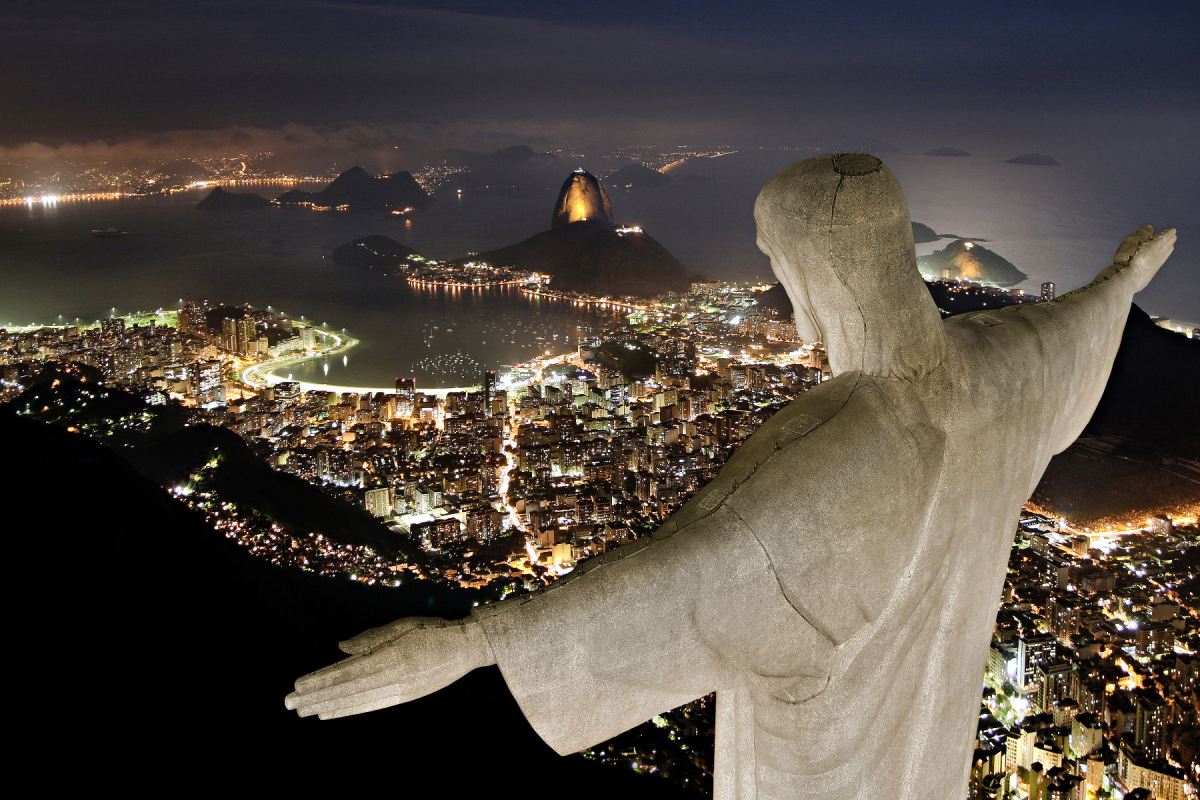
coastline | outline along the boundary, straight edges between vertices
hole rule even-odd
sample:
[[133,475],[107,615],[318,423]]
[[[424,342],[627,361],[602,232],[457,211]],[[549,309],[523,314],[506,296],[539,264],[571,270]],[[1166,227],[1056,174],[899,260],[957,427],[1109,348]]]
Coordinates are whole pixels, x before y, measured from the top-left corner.
[[[323,343],[328,342],[328,346],[301,354],[291,354],[260,362],[234,374],[234,379],[255,391],[293,379],[277,373],[281,370],[314,360],[344,354],[360,344],[360,340],[348,334],[334,332],[315,326],[309,325]],[[395,386],[372,387],[368,386],[353,386],[307,381],[296,381],[303,392],[322,391],[340,394],[349,393],[364,394],[395,393]],[[420,392],[427,395],[440,396],[455,392],[470,392],[480,390],[480,384],[468,387],[417,388]]]
[[[310,323],[292,320],[294,326],[312,329],[321,343],[315,350],[299,353],[294,352],[233,370],[230,377],[250,390],[257,391],[293,379],[279,372],[290,367],[316,360],[345,354],[360,344],[361,340],[347,333],[332,331]],[[358,386],[300,380],[296,382],[304,392],[319,391],[341,394],[351,393],[358,394],[395,393],[395,386]],[[152,322],[165,327],[177,327],[177,310],[160,309],[152,312],[136,311],[110,318],[125,320],[127,324]],[[84,329],[99,328],[101,319],[85,323],[32,323],[25,325],[9,325],[0,327],[11,332],[19,333],[45,329],[62,329],[73,327]],[[572,350],[560,353],[544,353],[527,362],[511,365],[515,367],[525,366],[535,371],[571,358]],[[418,385],[417,391],[428,396],[444,397],[452,393],[481,391],[482,383],[464,386],[432,387]],[[558,297],[542,294],[542,298],[581,303],[580,298]],[[594,301],[612,306],[613,300]]]

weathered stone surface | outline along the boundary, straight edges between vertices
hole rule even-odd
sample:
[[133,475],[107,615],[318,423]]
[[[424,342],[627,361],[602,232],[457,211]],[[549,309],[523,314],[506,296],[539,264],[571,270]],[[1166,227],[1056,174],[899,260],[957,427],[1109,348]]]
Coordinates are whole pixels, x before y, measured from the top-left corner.
[[1019,509],[1052,457],[1080,433],[1103,390],[1131,301],[1171,252],[1176,234],[1143,228],[1124,241],[1113,264],[1090,285],[1054,301],[941,320],[918,274],[907,206],[892,174],[872,155],[816,157],[787,168],[765,186],[755,206],[760,244],[792,299],[803,337],[825,342],[835,377],[782,409],[745,443],[719,474],[652,537],[615,550],[538,594],[482,608],[461,623],[403,620],[342,645],[352,657],[298,681],[287,707],[325,718],[374,710],[434,691],[475,667],[496,663],[530,723],[560,753],[576,752],[709,691],[718,691],[717,798],[960,798],[965,792],[985,658]]

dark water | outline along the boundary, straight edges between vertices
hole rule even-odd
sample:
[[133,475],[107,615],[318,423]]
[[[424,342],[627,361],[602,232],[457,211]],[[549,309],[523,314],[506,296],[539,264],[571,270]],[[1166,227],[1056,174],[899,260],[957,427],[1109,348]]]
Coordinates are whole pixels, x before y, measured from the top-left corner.
[[[1071,153],[1053,153],[1062,166],[1040,167],[1004,163],[1011,154],[954,158],[891,153],[882,156],[902,185],[913,219],[931,226],[939,233],[978,237],[1030,276],[1019,288],[1036,291],[1042,281],[1056,281],[1059,293],[1083,286],[1110,263],[1120,241],[1140,225],[1175,226],[1179,232],[1176,251],[1152,284],[1135,299],[1149,313],[1200,322],[1200,158],[1193,156],[1185,163],[1159,157],[1102,158]],[[613,193],[616,217],[641,224],[687,264],[711,275],[742,277],[770,274],[767,260],[756,250],[752,206],[761,186],[783,167],[816,153],[796,150],[750,152],[687,164],[674,173],[680,180],[660,189]],[[928,244],[918,249],[924,254],[935,248]]]
[[[290,371],[297,379],[348,385],[386,386],[398,375],[416,375],[423,385],[452,386],[477,383],[482,370],[522,361],[547,349],[561,350],[574,344],[578,335],[609,318],[564,303],[530,299],[515,290],[412,289],[403,280],[336,265],[328,255],[339,244],[370,233],[383,233],[448,258],[477,247],[472,232],[493,247],[533,215],[514,197],[499,195],[444,202],[410,226],[389,214],[329,214],[272,208],[208,214],[191,208],[202,194],[190,192],[164,198],[0,210],[0,324],[100,318],[111,312],[174,306],[180,298],[206,298],[232,304],[246,302],[346,328],[362,342],[343,359],[309,363]],[[111,226],[127,229],[129,236],[109,239],[92,237],[91,228]]]
[[[523,359],[548,346],[575,339],[577,325],[595,325],[600,318],[561,304],[535,304],[516,293],[415,294],[401,281],[337,266],[327,256],[335,246],[371,233],[390,235],[434,258],[448,258],[513,242],[547,228],[557,186],[535,191],[450,194],[407,222],[386,214],[321,213],[273,208],[207,214],[192,210],[202,191],[164,198],[0,210],[0,324],[56,321],[57,316],[95,318],[117,310],[169,306],[184,296],[269,306],[346,328],[364,343],[349,354],[347,363],[315,363],[294,371],[295,377],[351,385],[387,385],[396,375],[412,373],[438,385],[457,385],[478,366],[489,368]],[[1035,167],[1007,164],[997,157],[944,158],[898,154],[885,157],[904,188],[913,218],[941,232],[981,238],[1031,277],[1022,288],[1035,289],[1042,280],[1056,281],[1060,293],[1085,284],[1110,262],[1120,238],[1141,224],[1176,225],[1181,233],[1175,255],[1136,302],[1153,314],[1200,322],[1200,197],[1194,175],[1157,159],[1092,159],[1056,152],[1062,167]],[[753,201],[761,185],[781,168],[812,153],[793,151],[749,151],[687,164],[672,173],[674,180],[661,188],[611,192],[617,221],[640,224],[694,270],[718,278],[767,277],[771,268],[754,244]],[[90,228],[125,227],[131,234],[119,239],[95,239]]]

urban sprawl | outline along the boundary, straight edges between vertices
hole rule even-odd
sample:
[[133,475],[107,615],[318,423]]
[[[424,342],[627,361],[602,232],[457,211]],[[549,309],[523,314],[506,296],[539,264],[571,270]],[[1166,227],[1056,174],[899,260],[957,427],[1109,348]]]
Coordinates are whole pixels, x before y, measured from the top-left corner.
[[[574,348],[480,375],[478,386],[439,391],[402,375],[389,387],[345,393],[280,377],[286,366],[339,353],[357,343],[346,334],[260,309],[188,301],[176,309],[107,319],[88,325],[50,325],[0,330],[0,401],[16,400],[49,366],[69,370],[82,365],[100,376],[73,404],[119,391],[138,396],[145,409],[67,428],[103,440],[117,431],[147,424],[157,406],[181,408],[190,425],[211,424],[236,432],[275,469],[295,475],[364,510],[411,546],[404,557],[341,541],[329,531],[303,530],[227,501],[207,484],[204,465],[167,489],[229,538],[273,563],[376,585],[426,580],[478,590],[483,601],[537,589],[608,549],[649,533],[715,475],[729,455],[770,415],[829,374],[820,344],[798,341],[793,323],[760,302],[766,285],[698,283],[687,293],[647,300],[560,294],[503,270],[484,283],[522,283],[548,301],[604,306],[623,315],[598,335],[582,335]],[[1027,509],[1019,524],[985,675],[971,799],[1193,798],[1197,769],[1181,740],[1200,712],[1198,606],[1181,588],[1196,570],[1179,556],[1200,541],[1196,518],[1164,512],[1126,530],[1082,531],[1042,510]],[[705,698],[591,751],[587,755],[696,786],[712,766],[693,756],[697,734],[711,733],[711,700]],[[480,283],[475,264],[438,274],[430,266],[409,280],[445,285]],[[78,410],[26,405],[18,413],[62,421]],[[994,289],[951,287],[954,291],[1003,293]]]

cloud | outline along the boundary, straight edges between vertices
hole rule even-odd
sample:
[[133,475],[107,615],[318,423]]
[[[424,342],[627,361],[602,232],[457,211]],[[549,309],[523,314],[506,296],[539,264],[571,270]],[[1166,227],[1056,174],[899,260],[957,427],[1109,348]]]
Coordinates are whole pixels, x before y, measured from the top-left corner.
[[276,167],[323,173],[335,165],[342,169],[356,163],[378,171],[413,168],[454,150],[491,150],[519,142],[550,147],[556,135],[569,135],[582,130],[569,123],[549,127],[543,122],[526,121],[510,126],[469,119],[450,122],[406,122],[391,124],[356,122],[324,126],[290,123],[277,127],[233,126],[209,129],[187,129],[138,133],[116,137],[76,140],[53,143],[34,141],[0,147],[0,165],[31,167],[42,171],[67,164],[136,166],[161,162],[179,158],[203,158],[249,154],[272,153]]
[[983,130],[1001,108],[1014,128],[1023,132],[1066,114],[1120,109],[1121,114],[1196,106],[1194,32],[1166,15],[1150,15],[1131,28],[1125,15],[1097,6],[1085,20],[1051,5],[1026,15],[965,3],[932,12],[890,2],[817,7],[791,3],[718,4],[609,2],[582,7],[531,0],[507,5],[522,13],[495,14],[493,4],[460,0],[444,8],[414,8],[371,2],[228,0],[158,2],[65,0],[0,8],[0,61],[6,112],[0,114],[0,141],[19,153],[30,142],[49,144],[57,152],[158,152],[164,149],[257,148],[297,155],[343,144],[355,150],[345,158],[424,152],[441,136],[446,147],[519,141],[589,146],[598,142],[782,140],[819,124],[847,127],[893,141],[899,128]]

